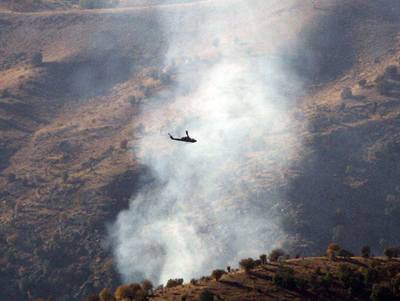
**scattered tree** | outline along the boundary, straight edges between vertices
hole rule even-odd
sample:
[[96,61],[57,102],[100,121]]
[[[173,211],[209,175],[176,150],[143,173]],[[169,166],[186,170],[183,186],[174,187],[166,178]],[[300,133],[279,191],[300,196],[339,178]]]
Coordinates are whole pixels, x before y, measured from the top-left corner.
[[216,270],[214,270],[211,275],[216,281],[219,281],[221,277],[225,274],[227,273],[223,270],[219,269]]
[[151,292],[152,288],[153,290],[153,285],[151,281],[146,279],[142,281],[141,285],[142,289],[148,293]]
[[386,76],[380,75],[375,80],[376,86],[378,93],[382,95],[389,96],[395,89],[399,89],[399,85],[392,81],[389,81]]
[[243,269],[246,271],[244,272],[248,272],[255,267],[254,262],[255,261],[251,258],[246,258],[248,259],[243,259],[239,262],[239,266]]
[[260,258],[261,264],[265,265],[267,262],[267,255],[266,254],[262,254],[261,256],[260,254]]
[[169,279],[167,282],[166,287],[169,288],[170,288],[182,285],[183,283],[183,279],[179,278],[180,279]]
[[273,283],[278,286],[287,289],[295,289],[296,287],[296,280],[294,276],[294,272],[293,269],[285,267],[279,267],[279,268],[273,277]]
[[276,249],[272,250],[268,257],[271,262],[275,262],[278,261],[279,258],[285,255],[285,252],[281,249]]
[[138,301],[146,301],[148,296],[148,292],[144,291],[146,290],[141,289],[139,290],[135,293],[135,299],[133,300]]
[[328,246],[326,253],[327,257],[332,260],[334,260],[336,258],[337,252],[341,249],[339,245],[334,243],[330,243]]
[[366,86],[367,82],[367,80],[366,79],[362,79],[358,81],[358,83],[359,87],[364,88]]
[[394,257],[398,257],[398,253],[396,249],[397,248],[385,248],[384,251],[384,255],[390,260]]
[[131,283],[133,284],[126,285],[122,285],[117,288],[114,294],[116,301],[121,301],[126,298],[129,299],[134,299],[137,292],[141,290],[142,289],[140,285],[136,283]]
[[348,258],[353,257],[354,255],[353,253],[345,249],[340,249],[337,253],[338,256]]
[[353,97],[352,90],[350,87],[347,87],[343,89],[341,93],[341,97],[344,101],[346,99],[351,99]]

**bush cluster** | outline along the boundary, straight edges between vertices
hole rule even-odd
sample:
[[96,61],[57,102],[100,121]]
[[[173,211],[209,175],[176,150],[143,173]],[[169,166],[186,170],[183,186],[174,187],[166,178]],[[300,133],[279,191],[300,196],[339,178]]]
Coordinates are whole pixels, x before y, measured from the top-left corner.
[[400,257],[400,247],[388,247],[390,248],[385,248],[384,253],[385,256],[389,259],[396,258]]
[[149,280],[145,280],[141,283],[134,283],[118,286],[113,295],[111,290],[107,288],[102,289],[98,295],[91,295],[86,297],[85,301],[116,301],[131,300],[142,301],[147,300],[153,289],[153,284]]
[[279,260],[280,258],[285,256],[285,252],[281,249],[273,249],[269,255],[268,257],[271,262],[275,262]]
[[248,272],[255,267],[255,264],[253,259],[251,258],[246,258],[248,259],[243,259],[239,262],[239,266],[247,272]]
[[352,89],[349,87],[347,87],[343,89],[341,93],[341,97],[343,100],[347,99],[351,99],[353,96]]
[[281,266],[274,275],[273,278],[273,283],[278,286],[287,289],[294,289],[297,287],[296,278],[294,277],[294,273],[293,269],[287,267],[283,267]]
[[170,288],[182,285],[184,280],[180,278],[176,279],[169,279],[167,282],[166,287],[169,288]]
[[378,76],[375,80],[377,90],[379,94],[387,96],[392,94],[394,92],[399,92],[400,88],[400,86],[398,82],[397,82],[400,78],[397,66],[393,65],[389,65],[385,70],[383,75]]
[[219,269],[216,270],[214,270],[211,275],[211,277],[215,279],[217,281],[219,281],[221,277],[225,274],[227,273],[223,270]]

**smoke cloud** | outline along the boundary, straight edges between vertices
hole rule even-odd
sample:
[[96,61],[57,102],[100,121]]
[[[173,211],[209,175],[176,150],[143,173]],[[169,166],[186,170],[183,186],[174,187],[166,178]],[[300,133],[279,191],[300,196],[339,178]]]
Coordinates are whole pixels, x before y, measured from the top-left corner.
[[[171,278],[183,278],[187,280],[207,274],[213,269],[237,264],[240,258],[259,255],[281,245],[287,239],[279,226],[286,172],[301,146],[296,123],[292,116],[296,96],[301,90],[300,84],[278,55],[281,45],[277,43],[282,27],[269,21],[282,6],[282,1],[208,1],[204,3],[164,9],[159,14],[170,45],[164,62],[176,75],[173,97],[163,102],[150,99],[143,105],[141,119],[146,131],[135,151],[143,163],[151,169],[155,180],[132,198],[129,209],[122,211],[110,229],[116,262],[124,281],[137,281],[147,278],[156,283],[164,283]],[[168,132],[175,136],[184,136],[186,128],[199,143],[189,144],[168,140]]]

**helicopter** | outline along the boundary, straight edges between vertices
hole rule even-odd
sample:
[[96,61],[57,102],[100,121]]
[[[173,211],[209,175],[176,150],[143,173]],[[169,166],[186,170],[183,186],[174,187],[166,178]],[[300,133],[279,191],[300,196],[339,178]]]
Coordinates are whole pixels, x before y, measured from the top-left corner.
[[179,141],[184,142],[191,143],[195,143],[198,141],[195,139],[190,137],[187,130],[186,131],[186,136],[179,138],[175,138],[170,134],[168,133],[169,136],[171,140]]

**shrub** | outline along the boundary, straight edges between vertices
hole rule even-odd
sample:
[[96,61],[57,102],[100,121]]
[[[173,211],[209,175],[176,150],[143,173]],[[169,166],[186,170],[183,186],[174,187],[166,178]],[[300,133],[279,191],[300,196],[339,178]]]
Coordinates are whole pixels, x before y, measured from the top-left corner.
[[309,288],[309,283],[306,279],[300,278],[295,278],[296,286],[299,290],[303,291],[307,290],[308,286]]
[[377,90],[379,94],[384,95],[390,95],[391,92],[396,88],[396,84],[387,80],[383,75],[379,76],[375,79],[376,87]]
[[386,68],[384,74],[384,76],[391,79],[395,79],[397,77],[398,73],[398,69],[396,65],[391,65],[387,67]]
[[214,270],[211,275],[216,281],[219,281],[221,277],[225,274],[227,273],[223,270],[219,269],[216,270]]
[[363,79],[358,81],[358,85],[362,88],[364,88],[366,86],[367,82],[367,80]]
[[369,246],[365,246],[361,248],[361,256],[364,258],[369,258],[371,254],[371,250]]
[[142,289],[138,290],[135,294],[135,299],[133,300],[138,301],[146,301],[148,296],[148,292]]
[[166,287],[169,288],[170,288],[182,285],[183,283],[183,279],[179,278],[181,279],[169,279],[167,282]]
[[140,285],[136,283],[131,283],[133,284],[126,285],[122,285],[117,288],[114,294],[115,298],[117,301],[121,301],[126,298],[134,299],[136,295],[137,292],[141,290],[141,286]]
[[360,273],[356,272],[351,268],[347,265],[341,264],[338,268],[338,277],[344,286],[344,287],[349,289],[353,292],[358,293],[363,291],[365,287],[364,284],[364,276]]
[[327,257],[332,260],[334,260],[336,258],[337,252],[341,249],[339,245],[334,243],[330,243],[328,246],[326,253]]
[[350,87],[347,87],[343,89],[341,93],[341,97],[343,100],[352,98],[353,97],[352,90]]
[[288,268],[280,267],[274,275],[273,278],[273,283],[278,286],[287,289],[295,289],[296,287],[296,280],[294,276],[294,271],[290,268]]
[[370,285],[374,283],[378,280],[380,275],[379,271],[375,268],[373,267],[369,267],[363,271],[364,281],[364,282],[366,285]]
[[281,249],[273,249],[270,253],[268,257],[271,262],[275,262],[278,261],[279,258],[285,255],[285,252]]
[[243,259],[239,262],[239,266],[247,272],[248,272],[255,267],[254,262],[255,261],[251,258],[246,258],[248,259]]
[[132,283],[128,285],[130,286],[129,287],[133,293],[133,295],[135,295],[137,291],[141,290],[142,288],[140,284],[136,283]]
[[322,286],[327,289],[331,287],[333,283],[333,277],[331,273],[327,273],[322,277],[321,282],[321,286]]
[[371,301],[382,301],[393,300],[393,296],[391,291],[388,287],[376,284],[375,284],[372,289],[371,293],[370,298]]
[[399,257],[400,250],[398,248],[394,248],[392,247],[390,248],[385,248],[384,253],[384,254],[388,259],[392,259],[394,257]]
[[36,53],[34,53],[31,58],[31,62],[32,66],[37,67],[41,66],[43,62],[43,58],[42,53],[38,52]]
[[337,253],[338,256],[347,258],[352,257],[355,255],[351,252],[345,249],[340,249]]
[[214,299],[214,294],[207,289],[205,289],[200,293],[199,300],[202,301],[213,301]]
[[112,295],[109,289],[107,288],[103,288],[99,294],[99,300],[102,301],[111,301],[112,299]]
[[198,281],[197,280],[193,278],[193,279],[190,280],[190,284],[195,285],[199,284],[198,283]]
[[146,279],[142,281],[141,286],[144,291],[148,292],[152,290],[153,289],[153,285],[151,281]]

